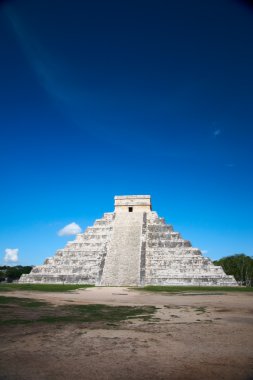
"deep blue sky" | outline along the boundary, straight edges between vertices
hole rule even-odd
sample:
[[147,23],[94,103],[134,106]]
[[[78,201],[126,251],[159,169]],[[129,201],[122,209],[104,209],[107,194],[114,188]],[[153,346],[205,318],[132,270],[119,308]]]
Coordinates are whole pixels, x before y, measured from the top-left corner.
[[239,252],[253,256],[253,169],[253,11],[243,3],[235,0],[120,1],[6,0],[0,4],[0,103],[1,201],[0,238],[1,262],[6,248],[19,248],[19,264],[39,264],[56,249],[65,245],[67,238],[57,236],[57,231],[68,223],[76,222],[84,229],[105,212],[113,211],[113,196],[125,194],[151,194],[154,209],[196,246],[206,251],[212,259]]

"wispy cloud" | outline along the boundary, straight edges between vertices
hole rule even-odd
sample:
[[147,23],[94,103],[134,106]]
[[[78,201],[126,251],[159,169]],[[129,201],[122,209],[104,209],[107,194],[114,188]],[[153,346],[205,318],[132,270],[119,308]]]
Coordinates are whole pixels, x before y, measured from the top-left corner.
[[225,163],[225,167],[231,168],[235,167],[235,164],[231,163],[227,163],[226,165]]
[[17,262],[18,260],[19,249],[13,249],[7,248],[6,250],[5,248],[5,252],[4,261],[7,262]]
[[201,250],[202,254],[205,255],[209,252],[206,250]]
[[216,131],[215,129],[213,133],[214,137],[220,136],[219,135],[221,134],[221,130],[220,129],[216,129]]
[[[52,56],[32,33],[28,26],[19,14],[17,9],[11,4],[6,4],[5,9],[5,14],[8,19],[14,33],[27,59],[35,73],[40,84],[51,97],[63,103],[64,104],[69,103],[73,94],[73,89],[66,85],[66,78],[64,78],[64,72],[67,68],[60,59],[55,56],[57,55]],[[81,96],[82,94],[77,94]]]
[[[32,32],[32,28],[14,5],[9,3],[4,7],[5,15],[19,44],[31,67],[40,85],[52,99],[57,107],[71,118],[75,125],[84,129],[88,127],[84,122],[87,112],[91,112],[93,102],[96,96],[94,92],[93,93],[89,90],[81,87],[77,79],[73,79],[73,72],[64,59],[46,48],[41,39]],[[99,126],[93,122],[92,131],[89,127],[89,132],[106,136],[104,125]],[[66,75],[66,73],[72,73],[71,75]],[[71,80],[67,79],[70,76]]]
[[81,227],[77,224],[74,222],[65,226],[65,227],[58,231],[58,236],[66,236],[75,235],[81,232]]

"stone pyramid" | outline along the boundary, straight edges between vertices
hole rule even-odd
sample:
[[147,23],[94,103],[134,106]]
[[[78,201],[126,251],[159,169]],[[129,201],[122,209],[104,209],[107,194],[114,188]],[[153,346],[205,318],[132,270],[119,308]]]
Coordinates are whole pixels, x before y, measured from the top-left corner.
[[130,196],[115,196],[115,211],[111,213],[105,213],[101,219],[96,220],[93,226],[87,228],[85,232],[77,235],[75,240],[67,243],[66,247],[57,251],[54,257],[46,259],[43,265],[34,267],[30,274],[21,276],[20,283],[53,283],[94,284],[102,286],[133,286],[156,285],[203,285],[236,286],[237,284],[233,276],[226,275],[221,267],[215,266],[210,259],[204,257],[199,249],[193,248],[188,240],[183,239],[179,233],[174,231],[172,226],[165,223],[163,218],[158,217],[157,213],[152,211],[151,202],[151,197],[147,195],[132,195]]

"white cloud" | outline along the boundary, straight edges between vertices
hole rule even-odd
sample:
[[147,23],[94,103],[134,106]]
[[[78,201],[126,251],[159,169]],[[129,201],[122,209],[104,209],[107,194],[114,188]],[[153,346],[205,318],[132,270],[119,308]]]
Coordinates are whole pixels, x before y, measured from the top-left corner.
[[205,250],[200,251],[203,253],[201,254],[205,254],[204,255],[208,253],[208,252],[209,251]]
[[76,234],[81,232],[81,227],[77,224],[74,222],[65,226],[65,227],[58,231],[58,235],[61,236],[63,236],[76,235]]
[[16,262],[18,261],[18,257],[19,249],[13,249],[8,248],[4,250],[6,251],[5,252],[4,261],[7,262]]
[[213,133],[214,136],[216,137],[221,134],[221,130],[220,129],[216,129]]

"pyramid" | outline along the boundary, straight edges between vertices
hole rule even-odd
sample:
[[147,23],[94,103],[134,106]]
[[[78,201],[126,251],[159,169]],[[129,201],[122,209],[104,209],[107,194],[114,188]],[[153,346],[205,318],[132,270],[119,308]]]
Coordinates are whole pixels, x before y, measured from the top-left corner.
[[75,240],[68,242],[65,248],[58,250],[54,257],[47,258],[43,265],[34,267],[30,274],[21,276],[19,283],[58,283],[81,284],[94,284],[100,286],[130,286],[165,285],[238,286],[234,277],[226,275],[221,267],[215,266],[209,258],[204,257],[199,249],[193,248],[190,242],[182,238],[180,234],[174,231],[172,226],[165,223],[164,218],[160,218],[156,212],[152,211],[150,195],[133,195],[129,196],[115,196],[115,210],[111,213],[105,213],[101,219],[96,220],[92,227],[88,227],[84,233],[77,234]]

